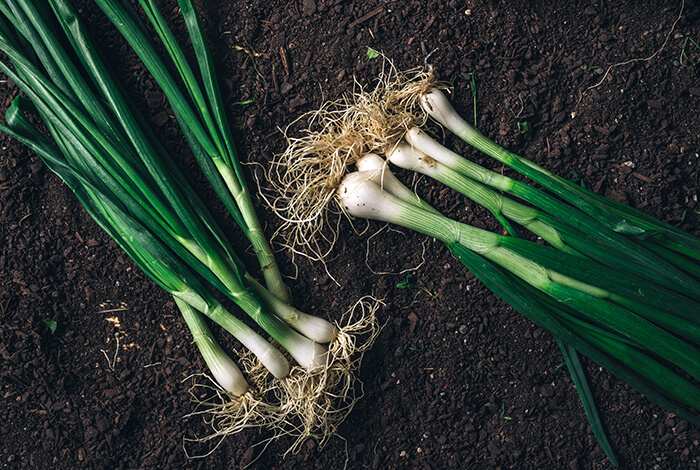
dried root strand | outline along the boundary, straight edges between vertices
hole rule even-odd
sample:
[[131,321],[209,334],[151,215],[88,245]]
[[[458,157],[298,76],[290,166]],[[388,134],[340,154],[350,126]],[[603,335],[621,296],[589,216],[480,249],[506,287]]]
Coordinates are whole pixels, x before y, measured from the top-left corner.
[[[267,383],[268,370],[255,357],[252,353],[247,352],[241,355],[239,363],[252,386],[241,396],[235,396],[220,387],[214,379],[205,374],[198,374],[190,378],[205,378],[204,382],[194,382],[189,391],[192,401],[196,406],[193,412],[185,416],[185,418],[201,416],[206,424],[212,428],[212,433],[202,437],[185,438],[183,444],[186,455],[190,458],[203,458],[214,452],[226,437],[250,428],[277,430],[284,418],[280,412],[279,405],[267,398],[271,395],[271,388]],[[199,453],[193,454],[188,451],[188,446],[206,443],[213,440],[217,440],[213,447],[205,453]]]
[[287,452],[296,453],[307,438],[315,438],[322,448],[333,435],[337,433],[338,426],[344,421],[356,403],[363,395],[362,385],[357,376],[364,354],[373,344],[380,331],[375,313],[380,302],[369,298],[362,298],[346,315],[347,319],[341,320],[346,326],[342,327],[338,325],[340,332],[338,336],[329,346],[328,360],[325,368],[311,374],[300,368],[293,371],[287,379],[278,382],[279,388],[276,392],[284,414],[288,417],[287,422],[289,426],[285,433],[294,438],[294,442]]

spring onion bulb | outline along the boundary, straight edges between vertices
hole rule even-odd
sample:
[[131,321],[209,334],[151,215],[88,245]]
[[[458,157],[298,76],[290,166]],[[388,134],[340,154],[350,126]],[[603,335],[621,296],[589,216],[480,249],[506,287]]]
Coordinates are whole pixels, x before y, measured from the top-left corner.
[[477,139],[480,133],[458,114],[444,93],[440,89],[433,88],[420,97],[421,106],[430,117],[461,138],[466,141],[473,142]]
[[211,332],[199,313],[194,310],[190,305],[176,297],[173,297],[184,318],[193,336],[194,341],[196,344],[215,380],[223,389],[236,396],[241,396],[248,390],[249,386],[239,368],[234,361],[230,358],[213,337]]
[[375,171],[351,172],[343,180],[338,190],[338,195],[345,212],[354,217],[376,220],[396,224],[419,232],[435,238],[446,243],[465,243],[478,252],[489,252],[497,243],[495,234],[458,223],[443,216],[438,213],[426,211],[383,190],[379,184],[373,180],[376,176]]
[[249,274],[246,274],[245,280],[247,285],[257,294],[265,306],[267,308],[286,323],[312,341],[319,343],[328,343],[336,339],[338,332],[338,328],[328,321],[319,317],[302,312],[281,300],[270,292]]
[[378,155],[373,153],[368,153],[359,158],[356,164],[358,171],[366,173],[374,183],[378,184],[382,189],[402,200],[430,211],[435,211],[432,207],[424,201],[413,191],[404,185],[393,173],[388,167],[387,162]]

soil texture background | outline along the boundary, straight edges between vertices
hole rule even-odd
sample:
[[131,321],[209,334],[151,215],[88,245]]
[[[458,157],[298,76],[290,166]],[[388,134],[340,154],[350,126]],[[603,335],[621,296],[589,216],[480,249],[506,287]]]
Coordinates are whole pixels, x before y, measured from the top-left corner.
[[[295,257],[278,244],[280,264],[299,308],[335,321],[364,294],[385,300],[378,314],[384,327],[373,349],[366,354],[361,373],[364,396],[325,448],[309,439],[297,454],[281,457],[292,441],[284,437],[259,446],[269,435],[251,430],[225,439],[207,458],[189,459],[183,448],[183,439],[206,435],[209,427],[199,418],[184,418],[193,408],[188,392],[193,375],[206,369],[175,306],[87,216],[68,189],[27,149],[2,134],[0,163],[0,468],[115,468],[386,469],[503,468],[572,469],[611,468],[591,431],[555,341],[491,294],[435,240],[372,223],[366,233],[357,234],[346,220],[339,227],[342,236],[326,265]],[[360,86],[372,87],[385,64],[381,58],[368,59],[368,48],[381,52],[403,70],[431,63],[454,87],[453,101],[458,110],[497,143],[567,178],[577,178],[596,191],[700,236],[698,191],[700,159],[700,2],[690,1],[677,1],[492,1],[204,0],[196,2],[210,41],[242,160],[260,165],[247,166],[251,187],[269,188],[261,170],[287,145],[281,130],[305,113]],[[700,430],[662,409],[591,362],[586,362],[592,388],[623,469],[697,469],[700,456]],[[78,5],[96,40],[174,158],[184,167],[234,240],[240,237],[202,180],[159,89],[94,3],[81,0]],[[482,227],[498,229],[490,215],[436,183],[421,179],[416,186],[420,195],[450,217]],[[178,38],[187,37],[174,1],[159,2]],[[449,135],[445,143],[477,162],[502,170]],[[0,82],[0,103],[5,110],[19,90],[11,82]],[[280,223],[261,203],[259,213],[270,237]],[[425,290],[396,288],[408,273]],[[228,349],[240,346],[217,328],[215,332]],[[213,446],[189,447],[193,453],[207,453]],[[409,184],[411,175],[398,173]]]

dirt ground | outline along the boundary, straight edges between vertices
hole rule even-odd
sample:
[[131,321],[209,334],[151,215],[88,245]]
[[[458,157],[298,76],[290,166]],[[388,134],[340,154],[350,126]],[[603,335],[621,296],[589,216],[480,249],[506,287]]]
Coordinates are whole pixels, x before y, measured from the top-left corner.
[[[286,437],[259,446],[269,435],[251,431],[228,437],[205,459],[188,459],[182,439],[208,433],[201,418],[184,418],[194,409],[187,392],[193,375],[206,368],[173,304],[86,215],[68,189],[30,152],[4,135],[0,137],[0,466],[4,468],[105,468],[396,469],[490,468],[589,469],[610,467],[591,431],[554,339],[527,321],[489,292],[435,240],[403,232],[371,223],[369,232],[357,235],[346,221],[339,226],[342,237],[326,266],[335,283],[318,263],[296,258],[280,247],[279,260],[300,309],[335,320],[362,295],[373,295],[386,303],[377,313],[384,327],[373,349],[366,354],[361,373],[364,395],[327,447],[308,440],[296,455],[281,456],[292,442]],[[286,146],[280,130],[304,113],[361,85],[372,86],[382,67],[382,59],[368,59],[368,47],[385,54],[402,70],[422,65],[427,55],[442,77],[455,85],[454,105],[485,133],[502,145],[568,178],[580,178],[588,187],[700,236],[698,192],[700,161],[700,2],[692,1],[679,1],[459,1],[245,0],[200,0],[197,5],[209,35],[243,161],[265,165]],[[591,362],[587,364],[592,389],[624,469],[697,469],[700,458],[700,430],[657,406]],[[80,1],[80,8],[101,47],[173,156],[197,179],[197,173],[159,90],[92,2]],[[435,183],[421,179],[417,189],[424,198],[451,217],[483,227],[497,228],[488,214]],[[173,1],[162,2],[179,38],[185,32]],[[18,91],[13,83],[1,82],[0,99],[4,111]],[[226,228],[231,225],[203,183],[200,190]],[[446,142],[471,159],[492,164],[447,135]],[[259,211],[270,236],[280,224],[261,204]],[[396,288],[407,270],[425,291]],[[227,348],[239,345],[216,329]],[[530,123],[531,135],[519,133],[518,124]],[[190,448],[201,454],[214,446]],[[46,320],[58,326],[52,334]],[[474,78],[476,105],[470,87]]]

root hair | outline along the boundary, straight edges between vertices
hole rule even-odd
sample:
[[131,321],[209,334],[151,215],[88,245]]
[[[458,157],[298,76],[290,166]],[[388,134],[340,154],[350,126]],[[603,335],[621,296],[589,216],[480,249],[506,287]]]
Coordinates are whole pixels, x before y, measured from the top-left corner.
[[267,174],[275,195],[265,199],[271,209],[283,222],[273,238],[296,254],[300,254],[316,261],[323,261],[330,253],[337,240],[337,228],[343,211],[336,199],[336,191],[349,168],[363,155],[370,152],[382,154],[400,141],[409,128],[426,123],[427,117],[419,105],[420,96],[431,87],[448,88],[437,83],[434,74],[421,68],[400,73],[389,60],[385,59],[383,70],[373,90],[367,91],[356,81],[353,93],[333,102],[327,102],[318,110],[302,116],[293,125],[305,120],[308,124],[301,137],[289,137],[291,125],[284,131],[288,144],[286,151],[275,158]]

